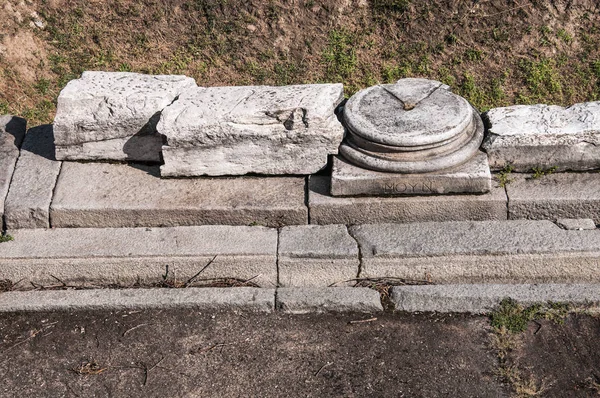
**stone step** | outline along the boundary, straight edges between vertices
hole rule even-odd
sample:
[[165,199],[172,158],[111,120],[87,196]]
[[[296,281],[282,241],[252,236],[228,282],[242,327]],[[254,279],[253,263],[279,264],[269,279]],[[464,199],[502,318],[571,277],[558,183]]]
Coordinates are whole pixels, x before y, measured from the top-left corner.
[[169,179],[160,178],[159,166],[128,164],[86,163],[65,162],[59,176],[50,210],[52,227],[152,227],[198,225],[258,225],[278,227],[283,225],[306,224],[308,211],[305,202],[305,179],[301,177],[282,177],[260,178],[256,177]]
[[436,222],[401,224],[371,224],[351,226],[331,225],[288,226],[280,229],[240,226],[205,226],[150,228],[88,228],[24,229],[9,232],[15,240],[0,244],[0,280],[20,281],[19,287],[29,286],[29,282],[41,285],[101,286],[114,285],[123,286],[164,284],[165,280],[174,285],[182,285],[206,266],[197,279],[203,280],[226,279],[251,282],[262,287],[304,287],[353,286],[357,280],[374,279],[443,284],[466,283],[600,283],[600,229],[580,229],[575,226],[586,223],[570,223],[577,229],[564,229],[549,221],[520,220],[516,221]]
[[391,299],[395,306],[397,311],[418,312],[464,312],[481,314],[491,312],[498,308],[502,300],[510,298],[525,306],[536,304],[559,303],[567,303],[575,305],[600,305],[600,285],[596,284],[518,284],[514,285],[494,284],[452,284],[450,285],[403,286],[396,286],[391,289]]
[[600,281],[600,230],[566,230],[549,221],[520,221],[463,222],[359,225],[350,228],[350,232],[359,244],[362,258],[360,277],[365,278],[400,278],[406,280],[439,283],[507,283],[540,282],[567,283]]
[[26,121],[20,118],[7,115],[0,117],[0,223],[4,217],[5,201],[7,196],[17,160],[19,156],[19,149],[23,141],[26,131]]
[[148,285],[160,283],[165,279],[174,284],[184,283],[210,263],[198,277],[199,279],[232,278],[244,281],[249,280],[260,287],[274,287],[277,283],[277,230],[261,227],[229,226],[197,226],[193,227],[152,228],[86,228],[34,229],[9,231],[14,240],[0,244],[0,279],[7,279],[27,286],[31,282],[43,285],[56,285],[62,283],[84,285],[109,285],[130,286],[136,284]]

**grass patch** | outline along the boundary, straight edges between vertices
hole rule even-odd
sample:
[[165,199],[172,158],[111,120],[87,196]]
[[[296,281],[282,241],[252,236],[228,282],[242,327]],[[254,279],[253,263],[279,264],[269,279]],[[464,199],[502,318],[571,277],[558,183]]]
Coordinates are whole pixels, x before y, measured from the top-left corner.
[[349,32],[344,29],[330,31],[328,44],[323,53],[322,59],[326,69],[325,81],[340,82],[348,79],[355,70],[358,64],[354,37]]
[[537,304],[527,307],[523,306],[511,299],[504,299],[501,303],[499,308],[490,315],[491,325],[496,330],[506,330],[512,333],[519,333],[525,331],[530,321],[541,319],[547,319],[561,324],[568,313],[570,308],[568,304],[558,303],[549,303],[545,305]]
[[541,178],[541,177],[553,174],[558,168],[557,166],[553,166],[547,169],[544,169],[540,167],[536,167],[532,169],[533,173],[532,178],[534,179]]
[[14,240],[13,236],[12,236],[9,234],[0,234],[0,243],[2,243],[12,241]]

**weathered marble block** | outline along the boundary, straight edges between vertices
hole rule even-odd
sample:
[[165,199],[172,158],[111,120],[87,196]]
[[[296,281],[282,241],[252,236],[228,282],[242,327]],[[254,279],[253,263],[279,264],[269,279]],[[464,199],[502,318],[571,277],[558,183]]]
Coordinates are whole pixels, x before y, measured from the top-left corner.
[[121,72],[99,72],[91,71],[83,73],[80,79],[72,80],[61,92],[58,98],[57,112],[54,122],[56,156],[57,160],[108,160],[159,161],[163,139],[155,130],[161,111],[175,100],[185,89],[196,87],[194,79],[180,75],[149,75]]
[[9,188],[19,153],[20,148],[24,138],[26,130],[26,122],[24,119],[9,115],[2,115],[0,118],[0,223],[4,215],[5,201]]
[[482,147],[488,154],[491,169],[499,170],[510,164],[515,171],[527,172],[535,168],[547,169],[555,167],[559,170],[588,170],[600,167],[600,102],[589,102],[574,105],[568,108],[543,104],[527,106],[521,105],[493,109],[487,112],[489,130]]
[[161,168],[161,176],[241,175],[252,173],[271,175],[285,174],[298,175],[313,174],[327,165],[327,155],[337,153],[345,131],[335,115],[335,109],[343,98],[343,84],[314,84],[277,87],[261,86],[197,88],[191,89],[182,94],[179,99],[164,110],[157,127],[158,132],[166,136],[167,145],[163,147],[164,164]]

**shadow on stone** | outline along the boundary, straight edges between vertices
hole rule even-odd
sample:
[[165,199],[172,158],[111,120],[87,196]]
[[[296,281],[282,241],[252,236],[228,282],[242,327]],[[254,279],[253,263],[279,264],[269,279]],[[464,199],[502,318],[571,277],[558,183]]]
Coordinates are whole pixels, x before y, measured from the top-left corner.
[[56,161],[55,151],[54,136],[53,125],[49,124],[47,125],[42,125],[34,127],[28,130],[21,149],[33,153],[46,159]]
[[123,151],[127,157],[123,160],[130,162],[135,161],[139,162],[162,163],[162,147],[165,137],[157,132],[156,127],[161,115],[161,111],[155,113],[145,125],[134,135],[127,140],[123,146]]
[[14,145],[20,149],[22,143],[25,136],[26,128],[26,120],[22,118],[13,116],[5,125],[5,132],[13,136],[14,138]]

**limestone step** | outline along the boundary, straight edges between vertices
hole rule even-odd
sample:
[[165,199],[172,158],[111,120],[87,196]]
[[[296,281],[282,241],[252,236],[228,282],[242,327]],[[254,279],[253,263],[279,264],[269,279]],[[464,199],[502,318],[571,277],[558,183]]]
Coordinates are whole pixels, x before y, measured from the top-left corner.
[[240,226],[206,226],[147,228],[83,228],[27,229],[9,231],[15,240],[0,243],[0,280],[8,280],[22,288],[34,283],[41,285],[99,286],[116,285],[124,287],[136,285],[144,286],[161,284],[167,280],[174,285],[181,285],[202,270],[198,277],[202,282],[226,279],[249,281],[261,287],[303,287],[352,286],[357,280],[382,279],[385,284],[399,280],[440,284],[475,283],[600,283],[600,229],[580,229],[575,226],[590,224],[570,222],[577,229],[564,229],[549,221],[497,221],[434,222],[399,224],[369,224],[346,227],[342,225],[287,226],[280,229]]
[[146,226],[151,227],[197,225],[258,225],[279,227],[283,225],[306,224],[308,211],[305,205],[305,179],[301,177],[262,177],[168,179],[160,178],[159,167],[136,164],[121,164],[64,162],[56,187],[50,211],[52,227],[133,227]]

